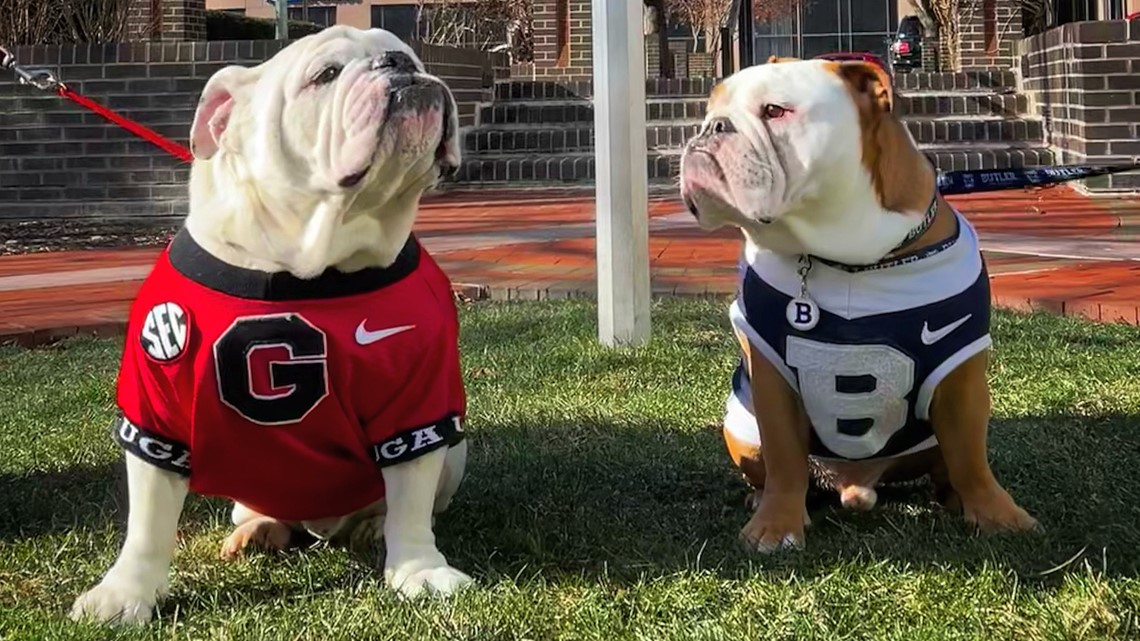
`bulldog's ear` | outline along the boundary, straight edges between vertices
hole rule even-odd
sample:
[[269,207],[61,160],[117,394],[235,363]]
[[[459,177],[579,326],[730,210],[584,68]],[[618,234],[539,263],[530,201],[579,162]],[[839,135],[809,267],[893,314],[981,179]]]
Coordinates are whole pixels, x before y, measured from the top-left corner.
[[218,150],[221,138],[227,128],[235,103],[235,96],[249,76],[250,69],[233,64],[218,71],[208,80],[197,106],[190,134],[190,149],[195,158],[205,160],[211,158]]
[[893,107],[893,96],[892,85],[890,77],[884,69],[878,65],[871,62],[860,61],[841,62],[837,66],[837,72],[849,85],[856,96],[866,96],[869,100],[871,105],[884,112],[890,112]]

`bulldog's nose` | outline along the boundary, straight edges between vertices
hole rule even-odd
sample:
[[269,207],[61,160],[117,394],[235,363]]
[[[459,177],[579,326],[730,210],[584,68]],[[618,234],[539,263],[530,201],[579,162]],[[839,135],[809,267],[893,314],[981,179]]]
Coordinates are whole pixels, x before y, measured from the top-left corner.
[[373,69],[388,69],[398,73],[412,74],[419,71],[413,59],[408,54],[398,51],[391,51],[386,53],[381,57],[373,61],[372,66]]
[[727,117],[718,117],[709,121],[706,125],[704,134],[708,135],[735,133],[736,130],[731,120]]

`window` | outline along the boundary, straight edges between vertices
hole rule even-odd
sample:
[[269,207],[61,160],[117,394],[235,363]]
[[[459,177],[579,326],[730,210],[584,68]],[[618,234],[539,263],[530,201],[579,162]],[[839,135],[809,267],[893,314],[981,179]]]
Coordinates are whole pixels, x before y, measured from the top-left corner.
[[240,16],[244,16],[246,13],[246,8],[229,8],[220,10],[223,12]]
[[371,10],[371,27],[384,29],[393,33],[402,40],[407,41],[412,40],[417,32],[417,6],[412,4],[404,5],[372,5]]
[[299,6],[290,6],[288,9],[288,16],[289,20],[300,21],[307,21],[325,27],[331,26],[336,24],[336,6],[308,6],[307,8]]

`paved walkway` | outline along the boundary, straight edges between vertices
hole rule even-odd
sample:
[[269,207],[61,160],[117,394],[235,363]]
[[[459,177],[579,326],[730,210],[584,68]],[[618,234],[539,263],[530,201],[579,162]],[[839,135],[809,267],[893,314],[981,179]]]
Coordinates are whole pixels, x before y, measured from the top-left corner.
[[[991,272],[996,305],[1024,310],[1041,309],[1103,321],[1140,325],[1140,198],[1087,198],[1065,186],[1045,190],[1002,192],[951,198],[978,228]],[[475,298],[530,299],[591,295],[594,289],[593,191],[571,189],[448,193],[428,198],[415,229],[462,292]],[[58,252],[0,257],[0,343],[38,344],[77,333],[115,334],[121,332],[128,305],[158,251],[158,248]],[[741,239],[728,229],[711,235],[697,228],[673,194],[650,199],[650,251],[653,292],[674,295],[717,295],[732,293]]]

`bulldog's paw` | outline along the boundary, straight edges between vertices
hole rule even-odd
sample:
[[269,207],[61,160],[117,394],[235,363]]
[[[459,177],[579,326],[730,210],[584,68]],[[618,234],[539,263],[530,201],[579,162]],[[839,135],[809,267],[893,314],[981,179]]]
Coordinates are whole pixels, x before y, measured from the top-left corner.
[[438,596],[447,596],[472,583],[473,579],[464,573],[449,566],[441,554],[434,552],[407,561],[385,564],[385,579],[387,584],[405,598],[416,598],[426,594],[432,594]]
[[802,548],[805,540],[805,528],[811,523],[803,502],[793,500],[772,498],[768,493],[759,499],[757,509],[740,533],[741,540],[750,549],[766,553],[788,548]]
[[473,583],[473,579],[464,573],[449,566],[424,569],[405,576],[394,574],[392,578],[388,580],[390,586],[394,587],[404,598],[417,598],[425,594],[431,594],[436,596],[445,597]]
[[70,618],[75,621],[88,621],[121,625],[140,625],[148,623],[151,619],[158,595],[165,590],[150,590],[129,583],[104,580],[98,585],[78,598],[71,609]]
[[1016,504],[1008,492],[999,487],[985,493],[973,496],[969,499],[961,496],[961,506],[965,520],[984,533],[995,533],[1037,531],[1042,529],[1037,520]]
[[279,551],[287,548],[291,538],[291,529],[284,523],[268,517],[260,517],[246,522],[235,528],[222,544],[220,557],[225,560],[232,560],[244,554],[248,548]]

